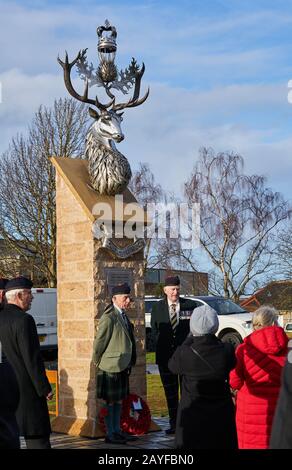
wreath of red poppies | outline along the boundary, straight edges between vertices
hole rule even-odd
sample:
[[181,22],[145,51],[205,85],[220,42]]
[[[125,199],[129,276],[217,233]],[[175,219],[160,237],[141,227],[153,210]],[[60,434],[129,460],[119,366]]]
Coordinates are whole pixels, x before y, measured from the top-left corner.
[[[142,398],[135,394],[130,394],[122,401],[121,423],[121,427],[122,431],[130,434],[141,435],[145,434],[149,429],[151,422],[151,414],[149,408],[147,404]],[[99,414],[99,419],[100,425],[103,431],[106,431],[104,419],[107,414],[107,408],[101,408]],[[141,409],[135,410],[133,406],[133,402],[137,402],[140,400],[141,405]]]

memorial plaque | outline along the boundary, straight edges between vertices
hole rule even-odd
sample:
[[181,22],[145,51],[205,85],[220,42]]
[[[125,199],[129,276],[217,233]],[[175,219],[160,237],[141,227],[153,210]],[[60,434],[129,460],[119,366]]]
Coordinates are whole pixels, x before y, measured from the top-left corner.
[[107,293],[110,297],[112,287],[119,284],[128,283],[130,286],[132,291],[133,289],[133,270],[125,268],[122,269],[118,268],[105,268],[107,283]]

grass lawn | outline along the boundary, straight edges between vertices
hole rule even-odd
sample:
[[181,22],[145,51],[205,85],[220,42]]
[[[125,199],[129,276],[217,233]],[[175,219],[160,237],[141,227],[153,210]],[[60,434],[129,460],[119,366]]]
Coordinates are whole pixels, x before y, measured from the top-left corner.
[[[160,379],[160,375],[148,374],[146,375],[147,383],[147,403],[150,408],[152,416],[163,417],[168,415],[166,402],[163,387]],[[149,364],[155,364],[155,353],[151,352],[146,354],[146,362]],[[56,405],[56,396],[54,395],[53,401],[48,401],[48,405],[49,411],[54,412]],[[52,388],[55,394],[55,384],[51,384]],[[56,416],[50,414],[51,420]]]
[[147,353],[146,354],[146,363],[149,364],[155,364],[155,353],[153,352],[149,352]]
[[147,374],[147,402],[149,407],[151,411],[151,416],[163,417],[168,416],[168,414],[166,402],[163,387],[160,379],[160,375]]
[[[151,416],[163,417],[168,415],[165,397],[161,381],[159,375],[155,375],[147,374],[147,402],[149,407],[151,411]],[[55,394],[52,401],[48,401],[48,407],[50,412],[55,412],[56,400]],[[51,414],[50,417],[51,420],[55,418],[55,415]],[[55,386],[56,385],[52,384],[52,388],[55,393]]]
[[[52,389],[54,393],[54,396],[52,400],[47,402],[48,404],[49,413],[50,412],[55,412],[56,408],[56,398],[55,391],[56,387],[55,384],[51,384]],[[55,415],[51,414],[50,417],[51,420],[54,419]]]
[[[150,408],[152,416],[163,417],[168,415],[166,401],[164,392],[159,373],[158,375],[146,374],[147,384],[147,403]],[[155,352],[147,352],[146,355],[146,364],[155,364]]]

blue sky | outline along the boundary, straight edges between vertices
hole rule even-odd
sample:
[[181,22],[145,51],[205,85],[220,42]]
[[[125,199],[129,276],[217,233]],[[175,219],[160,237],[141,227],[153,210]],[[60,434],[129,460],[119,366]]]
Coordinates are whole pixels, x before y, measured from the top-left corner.
[[149,85],[152,92],[146,103],[138,108],[126,110],[123,125],[126,139],[119,147],[135,169],[139,161],[148,161],[158,180],[167,188],[178,193],[195,163],[201,146],[211,146],[217,151],[232,150],[244,155],[247,172],[265,174],[271,187],[288,197],[292,197],[291,175],[292,171],[292,105],[287,101],[288,82],[292,77],[292,1],[237,1],[233,0],[193,1],[86,1],[0,1],[0,80],[2,84],[2,102],[0,106],[0,152],[6,149],[12,136],[19,132],[25,133],[32,117],[40,104],[52,105],[54,99],[66,95],[61,70],[55,59],[59,53],[61,58],[67,49],[71,59],[82,48],[88,47],[89,59],[97,64],[96,46],[97,42],[96,29],[107,17],[118,29],[117,66],[126,67],[133,56],[140,62],[145,61],[146,70],[143,80],[144,89]]

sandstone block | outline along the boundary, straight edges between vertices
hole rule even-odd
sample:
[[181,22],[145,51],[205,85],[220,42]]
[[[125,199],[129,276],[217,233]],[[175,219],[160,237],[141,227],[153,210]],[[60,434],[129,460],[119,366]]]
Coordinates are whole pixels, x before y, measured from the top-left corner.
[[63,336],[66,338],[74,339],[93,338],[93,326],[89,321],[83,320],[66,321],[68,320],[62,322],[63,324]]
[[61,283],[61,284],[58,289],[59,300],[61,301],[84,300],[89,300],[89,289],[90,285],[89,282],[83,281],[81,282],[71,282]]
[[77,349],[77,357],[83,358],[87,358],[90,360],[92,356],[93,348],[93,344],[92,340],[83,340],[81,341],[77,341],[76,345]]
[[76,342],[71,340],[69,342],[67,339],[61,338],[59,339],[58,340],[58,351],[59,357],[61,354],[63,358],[75,358],[76,356]]

